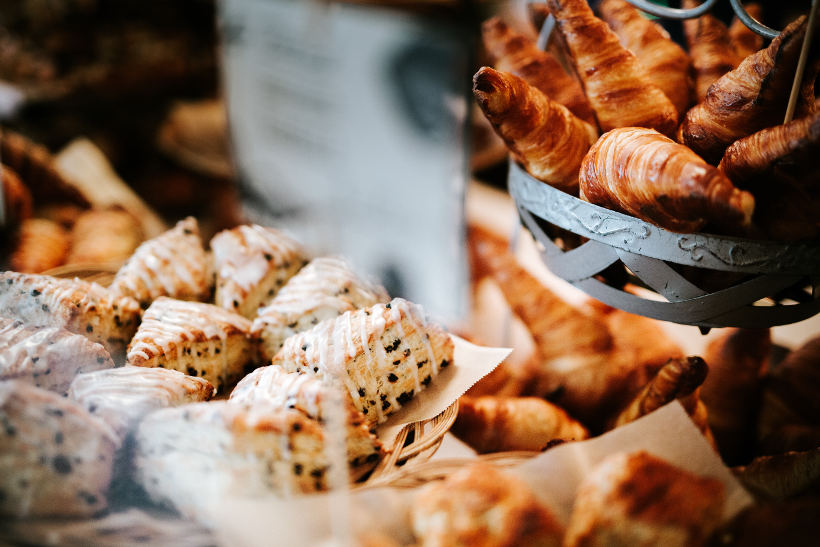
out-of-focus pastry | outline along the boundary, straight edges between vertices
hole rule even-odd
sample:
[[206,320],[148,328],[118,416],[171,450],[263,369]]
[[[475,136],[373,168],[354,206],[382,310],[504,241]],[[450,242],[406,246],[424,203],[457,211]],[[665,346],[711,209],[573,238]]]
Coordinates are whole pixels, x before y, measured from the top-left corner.
[[363,413],[355,408],[348,394],[340,389],[324,384],[320,378],[314,375],[286,372],[277,365],[257,368],[240,381],[230,395],[230,401],[237,404],[252,405],[260,401],[271,404],[277,408],[294,409],[323,424],[333,424],[333,419],[344,416],[342,424],[345,428],[349,471],[352,480],[356,480],[372,469],[382,457],[382,445],[378,438],[370,431],[368,422]]
[[489,67],[482,67],[473,77],[473,94],[482,111],[493,126],[496,132],[505,142],[517,161],[521,163],[531,175],[551,185],[573,194],[577,191],[578,168],[584,155],[597,137],[597,131],[589,124],[574,116],[566,107],[551,99],[515,75],[497,71]]
[[69,517],[88,517],[107,507],[106,496],[111,477],[114,454],[118,443],[112,432],[77,404],[56,393],[40,389],[24,381],[0,381],[0,476],[0,515],[17,518],[50,516]]
[[634,54],[620,44],[618,37],[606,23],[595,16],[585,0],[547,0],[547,4],[556,19],[556,27],[567,50],[589,101],[595,113],[600,129],[605,132],[617,127],[639,126],[655,129],[664,134],[672,135],[677,125],[678,113],[671,101],[649,78],[647,73]]
[[24,325],[22,321],[14,320],[0,317],[0,380],[16,380],[25,381],[38,387],[65,395],[74,377],[82,373],[111,368],[115,366],[113,361],[103,346],[82,336],[57,327],[33,327]]
[[200,238],[198,223],[195,218],[189,217],[180,221],[170,230],[141,244],[134,253],[118,271],[110,287],[111,291],[120,295],[132,297],[138,301],[143,308],[147,308],[152,301],[162,296],[188,300],[205,300],[210,294],[211,276],[207,257]]
[[160,149],[184,166],[208,176],[230,179],[234,175],[229,152],[227,118],[224,102],[219,99],[208,99],[203,101],[178,103],[171,110],[160,128],[157,139]]
[[252,319],[256,316],[258,309],[269,302],[283,285],[307,263],[306,255],[300,244],[279,230],[255,225],[243,225],[238,227],[220,232],[213,237],[210,244],[212,250],[216,280],[215,304]]
[[544,450],[551,442],[560,441],[585,440],[589,435],[585,427],[571,417],[562,409],[542,399],[534,397],[506,397],[485,396],[477,398],[463,397],[460,400],[458,417],[452,428],[454,434],[480,453],[521,450],[538,451]]
[[486,463],[477,462],[469,464],[440,482],[430,484],[422,489],[415,495],[411,511],[412,529],[421,547],[475,546],[488,547],[519,545],[562,546],[563,528],[545,505],[540,503],[526,483],[512,475],[505,473]]
[[680,115],[684,114],[691,103],[693,84],[689,73],[691,61],[687,53],[671,39],[668,33],[661,25],[646,18],[635,7],[623,0],[605,0],[600,3],[599,9],[602,17],[617,35],[621,44],[635,55],[646,70],[649,80],[659,88],[670,100]]
[[658,320],[607,307],[603,315],[603,320],[612,334],[613,342],[613,353],[627,361],[637,363],[648,368],[647,374],[651,377],[670,359],[683,358],[684,354],[679,344],[668,335]]
[[[684,33],[691,58],[695,81],[695,97],[698,102],[703,101],[709,88],[714,82],[727,73],[737,67],[742,58],[738,56],[731,42],[729,31],[725,24],[712,14],[707,13],[697,18],[683,20]],[[683,0],[682,7],[689,9],[699,6],[698,0]]]
[[388,302],[390,298],[384,288],[377,284],[369,282],[357,275],[350,265],[343,259],[331,257],[321,257],[313,260],[287,282],[268,305],[260,309],[252,325],[252,335],[260,340],[259,351],[263,360],[270,361],[288,337],[311,328],[323,320],[337,317],[344,312]]
[[697,476],[645,452],[615,454],[605,459],[588,474],[579,486],[564,541],[564,546],[648,546],[652,545],[687,546],[704,545],[720,524],[725,496],[724,485],[715,478]]
[[641,128],[623,128],[613,130],[601,137],[589,151],[582,164],[579,178],[581,199],[617,211],[622,211],[670,230],[680,232],[695,232],[710,224],[729,232],[739,232],[750,227],[755,201],[752,194],[738,189],[717,169],[707,164],[689,149],[651,129]]
[[[760,50],[763,46],[763,37],[750,29],[736,15],[728,29],[729,40],[739,61]],[[761,20],[762,10],[760,4],[752,2],[742,5],[748,14],[756,20]]]
[[493,17],[482,23],[482,35],[484,47],[493,59],[494,67],[500,71],[515,74],[553,100],[565,106],[577,117],[593,126],[597,125],[594,114],[578,81],[566,72],[552,54],[539,48],[531,39],[513,30],[499,17]]
[[271,363],[291,372],[300,372],[319,375],[326,384],[342,386],[349,392],[355,407],[366,415],[368,422],[372,424],[385,422],[387,416],[399,409],[433,381],[441,369],[451,366],[453,358],[453,341],[442,327],[426,319],[420,306],[396,297],[391,302],[345,313],[337,318],[324,321],[312,329],[289,337]]
[[126,360],[128,365],[168,368],[206,379],[219,391],[239,380],[253,357],[254,348],[250,338],[250,322],[242,316],[214,305],[159,297],[145,310],[141,323],[128,347]]
[[78,402],[91,414],[107,423],[117,434],[123,440],[142,418],[154,410],[210,399],[215,388],[205,379],[189,376],[175,370],[129,366],[79,374],[75,377],[67,394],[68,398]]
[[32,197],[30,191],[22,182],[15,172],[7,166],[0,164],[0,181],[2,184],[2,189],[4,202],[5,224],[15,226],[30,217],[32,213]]
[[67,230],[71,230],[76,220],[87,210],[75,204],[69,203],[53,203],[37,208],[35,212],[35,216],[55,222]]
[[711,370],[701,389],[700,395],[708,410],[710,428],[713,432],[723,460],[730,466],[748,462],[753,453],[755,444],[763,375],[767,372],[771,347],[771,338],[768,329],[728,329],[723,335],[709,343],[704,354]]
[[121,263],[129,258],[143,240],[143,236],[139,222],[129,213],[120,209],[91,209],[78,216],[71,231],[71,249],[67,259],[68,263]]
[[16,271],[26,273],[40,273],[59,266],[65,263],[69,253],[70,241],[70,236],[60,225],[49,220],[38,218],[29,218],[21,223],[17,231],[15,248],[10,258],[10,267]]
[[[748,57],[736,68],[715,81],[702,102],[691,109],[685,116],[678,133],[678,141],[686,145],[708,162],[717,165],[730,143],[762,129],[783,123],[783,121],[800,51],[807,27],[806,16],[801,16],[785,28],[767,47]],[[813,105],[798,101],[797,118],[813,112]]]
[[745,487],[759,499],[776,500],[780,501],[793,497],[820,486],[820,446],[806,451],[793,451],[780,454],[759,456],[744,466],[734,467],[732,471]]
[[117,296],[98,284],[75,279],[59,279],[44,275],[3,272],[0,276],[0,316],[18,319],[29,325],[61,327],[102,344],[116,362],[123,355],[126,346],[136,330],[140,314],[139,304],[131,298]]

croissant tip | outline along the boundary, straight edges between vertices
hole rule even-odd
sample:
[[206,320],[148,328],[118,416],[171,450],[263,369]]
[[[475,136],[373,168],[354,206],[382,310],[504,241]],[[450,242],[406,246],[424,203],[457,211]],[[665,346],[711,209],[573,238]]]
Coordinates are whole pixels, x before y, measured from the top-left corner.
[[499,72],[492,68],[486,66],[479,69],[473,77],[473,91],[477,96],[480,94],[488,94],[496,92],[498,87],[497,84],[501,78]]

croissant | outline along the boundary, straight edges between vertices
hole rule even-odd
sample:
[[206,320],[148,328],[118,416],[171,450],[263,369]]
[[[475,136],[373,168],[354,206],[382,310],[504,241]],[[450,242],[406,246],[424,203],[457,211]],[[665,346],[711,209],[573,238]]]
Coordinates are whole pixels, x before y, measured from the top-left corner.
[[644,68],[633,54],[620,44],[617,36],[606,23],[595,17],[585,0],[547,0],[547,4],[556,19],[558,30],[596,116],[601,130],[606,131],[617,127],[638,126],[653,128],[665,134],[672,135],[677,125],[678,113],[675,107],[662,91],[650,81]]
[[581,199],[612,209],[625,212],[673,231],[694,233],[710,222],[728,231],[749,227],[754,207],[754,198],[750,193],[739,190],[717,169],[708,165],[690,150],[653,130],[642,128],[620,128],[603,135],[590,150],[582,163],[579,179]]
[[708,344],[704,355],[710,367],[710,372],[701,389],[701,399],[709,410],[709,425],[714,434],[722,459],[729,465],[749,462],[754,447],[763,375],[768,367],[771,339],[768,329],[729,329],[719,338]]
[[497,71],[488,67],[483,67],[474,75],[473,92],[482,111],[517,159],[531,175],[560,189],[573,193],[577,190],[578,169],[583,156],[597,137],[597,131],[589,124],[577,118],[564,106],[552,100],[517,76]]
[[24,221],[19,227],[16,246],[10,259],[11,268],[16,271],[27,273],[40,273],[64,264],[68,253],[70,242],[69,235],[60,225],[48,220],[37,218],[31,218]]
[[[704,100],[689,111],[684,118],[678,133],[678,141],[688,146],[709,163],[717,164],[730,144],[761,129],[782,123],[801,47],[807,26],[805,16],[801,16],[785,28],[766,48],[748,57],[735,69],[724,75],[711,86]],[[798,117],[813,111],[813,105],[807,104],[805,96],[798,111]]]
[[486,396],[477,398],[461,397],[459,404],[459,414],[453,426],[453,433],[480,453],[520,450],[535,451],[544,450],[552,441],[581,440],[586,439],[589,435],[586,428],[567,414],[564,410],[542,399],[534,397],[505,397]]
[[68,259],[69,263],[81,263],[85,262],[96,263],[121,263],[128,259],[143,240],[143,235],[140,223],[133,215],[122,209],[92,209],[80,215],[74,223],[71,234],[72,246]]
[[13,170],[4,165],[0,165],[0,189],[3,193],[4,201],[4,208],[6,223],[12,226],[17,225],[31,216],[32,212],[32,198],[30,192]]
[[[740,61],[731,43],[728,29],[724,23],[711,14],[706,14],[697,18],[683,21],[684,34],[692,61],[692,65],[695,78],[695,94],[698,102],[703,101],[710,86],[723,75],[737,67]],[[687,8],[694,8],[701,3],[697,0],[683,0],[682,7]]]
[[[761,49],[763,45],[763,37],[753,31],[742,22],[736,15],[728,29],[729,40],[733,48],[737,58],[741,60]],[[757,20],[761,20],[762,10],[760,5],[756,3],[748,3],[743,6],[750,15]]]
[[664,92],[674,105],[680,115],[686,112],[691,102],[692,89],[693,85],[689,74],[690,68],[690,59],[686,52],[670,38],[669,34],[663,27],[641,15],[639,11],[624,0],[604,0],[599,7],[602,17],[617,35],[622,45],[632,52],[646,69],[649,80]]
[[558,61],[549,53],[538,48],[534,42],[525,36],[514,31],[500,17],[493,17],[482,24],[482,37],[485,48],[494,60],[495,69],[518,76],[553,100],[565,106],[577,117],[594,126],[596,122],[593,112],[579,83],[573,77],[566,73]]

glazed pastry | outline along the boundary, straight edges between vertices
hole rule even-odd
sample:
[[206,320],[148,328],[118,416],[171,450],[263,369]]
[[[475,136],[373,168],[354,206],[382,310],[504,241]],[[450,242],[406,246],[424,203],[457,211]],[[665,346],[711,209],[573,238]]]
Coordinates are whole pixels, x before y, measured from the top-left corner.
[[498,134],[505,142],[517,161],[521,163],[531,175],[551,185],[570,193],[575,193],[577,189],[578,168],[584,155],[597,137],[597,131],[590,125],[577,118],[564,106],[552,100],[517,76],[497,71],[488,67],[483,67],[473,77],[473,93],[479,106]]
[[618,37],[622,45],[634,54],[646,70],[649,80],[667,96],[675,107],[679,115],[685,113],[691,103],[693,85],[689,74],[691,61],[686,52],[670,38],[669,34],[661,25],[646,18],[635,7],[623,0],[605,0],[600,3],[599,9],[603,20],[607,22]]
[[494,67],[500,71],[516,75],[551,99],[565,106],[578,118],[596,127],[595,116],[578,81],[567,73],[553,55],[539,48],[533,41],[509,27],[500,17],[493,17],[482,23],[482,35],[484,47],[493,59]]
[[32,197],[30,191],[22,182],[15,172],[5,165],[0,165],[0,181],[2,181],[2,188],[4,201],[6,224],[14,227],[30,217],[32,213]]
[[697,476],[645,452],[615,454],[607,458],[589,473],[578,488],[564,542],[564,546],[691,546],[704,545],[721,522],[725,493],[723,484],[715,478]]
[[242,316],[215,305],[158,297],[144,313],[142,321],[128,347],[126,364],[135,366],[168,368],[203,378],[212,384],[218,392],[240,379],[253,358],[253,345],[249,336],[251,323]]
[[[750,55],[755,53],[763,47],[763,37],[753,31],[748,27],[735,15],[728,30],[729,40],[739,61],[741,61]],[[755,20],[761,20],[762,10],[761,6],[756,3],[746,3],[743,7]]]
[[152,301],[162,296],[186,300],[205,300],[210,294],[210,275],[207,257],[200,238],[198,224],[195,218],[189,217],[178,222],[175,227],[154,238],[142,243],[117,273],[111,285],[112,293],[135,298],[145,310]]
[[321,257],[313,260],[287,282],[268,305],[260,309],[252,325],[252,335],[260,341],[259,354],[265,361],[270,361],[288,337],[311,328],[323,320],[337,317],[345,312],[390,301],[384,288],[374,283],[370,283],[359,277],[344,259],[329,257]]
[[[802,16],[788,26],[764,49],[748,57],[735,69],[718,79],[711,87],[704,100],[689,111],[682,122],[677,139],[710,163],[717,164],[730,144],[739,139],[767,127],[775,126],[783,122],[801,46],[807,29],[806,18]],[[810,113],[813,105],[799,105],[797,117]]]
[[369,425],[363,413],[355,408],[349,396],[344,392],[323,383],[316,375],[287,372],[277,365],[257,368],[240,381],[230,395],[230,402],[251,406],[261,401],[282,409],[294,409],[324,424],[332,424],[333,416],[345,416],[348,461],[352,480],[357,480],[375,466],[383,454],[381,441],[369,430]]
[[0,500],[0,515],[17,518],[36,517],[89,517],[107,507],[106,496],[111,477],[114,454],[118,443],[112,432],[77,404],[56,393],[37,388],[25,381],[0,381],[0,490],[4,493]]
[[157,409],[176,406],[210,399],[215,388],[205,379],[188,376],[178,371],[160,368],[152,368],[125,366],[125,367],[102,370],[77,375],[68,391],[68,397],[83,406],[88,412],[106,423],[123,440],[144,416]]
[[390,302],[343,314],[335,319],[326,320],[312,329],[288,338],[272,362],[290,372],[299,372],[319,375],[326,384],[344,387],[349,393],[356,408],[365,414],[370,424],[383,423],[388,415],[398,410],[429,384],[438,375],[440,370],[451,365],[453,357],[453,342],[447,333],[439,326],[426,320],[420,307],[401,298],[395,298]]
[[142,241],[143,237],[141,226],[135,217],[123,209],[92,209],[79,215],[74,223],[71,234],[72,245],[68,258],[68,263],[122,263],[132,255]]
[[639,126],[651,128],[671,136],[677,127],[678,113],[671,101],[649,78],[645,69],[634,55],[620,44],[617,36],[606,23],[596,17],[585,0],[547,0],[547,4],[555,17],[558,30],[596,116],[600,129],[605,132],[617,127]]
[[642,128],[620,128],[605,134],[591,149],[583,161],[579,178],[581,199],[614,210],[627,213],[672,231],[681,232],[696,232],[709,223],[729,232],[737,232],[749,228],[755,203],[752,194],[737,189],[721,172],[707,164],[690,150],[653,130]]
[[93,342],[82,336],[57,327],[33,327],[24,325],[22,321],[8,319],[0,317],[0,380],[9,380],[13,379],[27,382],[41,388],[65,395],[74,377],[79,374],[114,367],[114,362],[101,344]]
[[251,319],[256,316],[258,309],[269,302],[283,285],[307,263],[305,253],[298,243],[280,231],[256,225],[243,225],[230,230],[223,231],[214,236],[210,244],[212,249],[216,281],[215,303]]
[[[710,86],[721,77],[738,66],[743,57],[738,57],[730,38],[729,31],[725,24],[713,15],[707,13],[695,19],[688,19],[683,21],[684,33],[691,58],[693,70],[695,77],[695,97],[698,103],[704,100]],[[699,6],[700,2],[696,0],[683,0],[682,7],[689,9]]]
[[479,453],[522,450],[533,451],[542,451],[554,442],[586,439],[589,435],[585,427],[571,417],[562,409],[542,399],[534,397],[505,397],[486,396],[477,398],[463,397],[459,400],[459,411],[457,419],[452,428],[453,433]]
[[0,274],[0,316],[22,320],[26,325],[37,326],[61,327],[71,332],[81,334],[92,341],[101,343],[116,362],[123,354],[126,346],[136,330],[140,313],[139,303],[128,297],[119,297],[97,284],[75,279],[60,279],[42,275],[5,272]]
[[421,547],[449,547],[453,546],[492,547],[519,545],[558,546],[562,545],[563,528],[547,507],[541,504],[525,482],[486,463],[475,462],[467,465],[442,481],[430,483],[415,495],[411,510],[411,521],[414,534]]
[[39,218],[29,218],[21,223],[17,235],[15,248],[10,258],[10,266],[16,271],[26,273],[40,273],[57,267],[65,263],[69,252],[70,242],[69,234],[58,224],[51,221]]

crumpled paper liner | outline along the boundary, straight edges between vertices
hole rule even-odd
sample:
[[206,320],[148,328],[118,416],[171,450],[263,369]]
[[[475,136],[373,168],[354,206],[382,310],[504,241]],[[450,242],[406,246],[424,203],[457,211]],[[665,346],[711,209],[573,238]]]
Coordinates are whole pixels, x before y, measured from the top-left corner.
[[[407,514],[416,489],[379,488],[354,491],[342,491],[287,500],[272,497],[261,499],[227,499],[214,510],[210,521],[217,536],[226,544],[241,546],[269,545],[274,537],[279,544],[296,545],[352,545],[364,536],[382,535],[404,545],[412,541]],[[744,489],[694,425],[679,403],[675,401],[641,419],[589,440],[561,445],[508,470],[524,479],[539,498],[552,509],[556,517],[565,524],[569,518],[578,484],[594,466],[608,456],[618,452],[647,451],[673,464],[697,474],[716,478],[724,484],[726,492],[723,520],[728,520],[753,503],[753,498]]]

